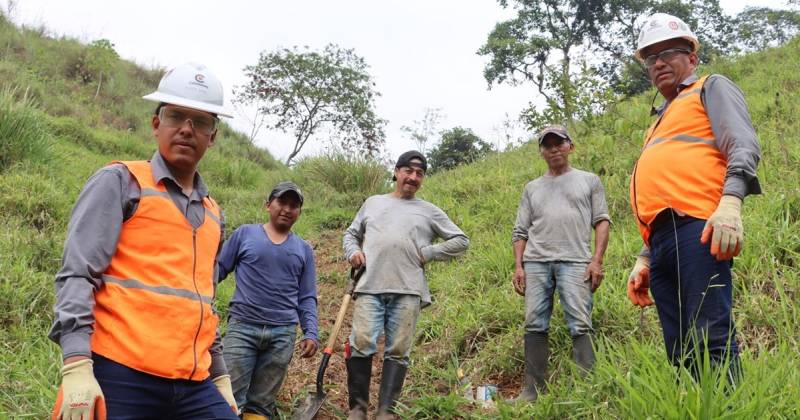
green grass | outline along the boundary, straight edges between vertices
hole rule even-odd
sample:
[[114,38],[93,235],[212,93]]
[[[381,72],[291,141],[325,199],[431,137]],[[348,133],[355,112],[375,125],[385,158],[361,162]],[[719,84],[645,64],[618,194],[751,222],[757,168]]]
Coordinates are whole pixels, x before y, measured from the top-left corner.
[[[462,367],[474,384],[497,383],[506,391],[521,381],[523,302],[509,284],[513,265],[510,234],[522,187],[546,169],[533,144],[427,178],[420,195],[444,209],[471,238],[470,252],[456,263],[430,265],[428,275],[435,303],[421,315],[406,391],[405,418],[800,418],[800,368],[798,360],[800,265],[800,189],[797,178],[800,156],[800,105],[799,40],[786,46],[703,69],[729,75],[745,92],[764,155],[758,172],[765,194],[748,198],[744,205],[745,247],[735,266],[735,310],[746,380],[734,393],[726,394],[711,380],[698,385],[677,375],[667,363],[655,310],[639,311],[626,300],[625,281],[641,243],[628,205],[627,182],[647,126],[650,94],[622,102],[606,114],[572,130],[577,144],[572,165],[601,175],[614,223],[606,259],[606,280],[596,295],[593,317],[597,334],[597,367],[590,377],[581,380],[570,361],[571,344],[559,304],[555,306],[551,334],[551,390],[535,404],[513,405],[500,401],[492,410],[478,407],[462,398],[455,374]],[[15,28],[0,16],[0,217],[0,401],[0,418],[46,418],[59,384],[60,348],[45,338],[52,321],[53,277],[58,268],[70,210],[88,176],[114,159],[148,159],[156,147],[148,124],[153,107],[139,98],[156,86],[160,71],[142,69],[120,60],[95,101],[96,85],[78,78],[72,67],[87,48],[72,39],[48,39],[41,30]],[[310,158],[289,169],[223,124],[216,143],[200,166],[213,194],[225,210],[229,234],[240,224],[265,222],[264,200],[272,185],[283,180],[297,181],[307,197],[296,231],[307,238],[346,227],[365,197],[389,190],[389,173],[378,164],[335,156]],[[234,283],[226,280],[220,288],[219,308],[224,316]],[[320,282],[342,284],[342,277],[320,272]]]

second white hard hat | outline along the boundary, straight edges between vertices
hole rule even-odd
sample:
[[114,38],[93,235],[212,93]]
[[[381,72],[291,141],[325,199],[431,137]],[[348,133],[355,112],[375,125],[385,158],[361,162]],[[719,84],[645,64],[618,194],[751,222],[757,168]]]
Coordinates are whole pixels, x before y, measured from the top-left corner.
[[225,117],[232,117],[231,112],[225,108],[224,101],[223,86],[217,77],[204,65],[195,63],[186,63],[167,71],[162,78],[156,91],[144,96],[143,99],[161,103],[166,103],[212,113]]
[[700,46],[698,39],[686,23],[681,19],[671,15],[663,13],[655,13],[646,19],[640,31],[637,48],[634,56],[641,61],[645,60],[640,51],[649,46],[669,39],[682,38],[689,42],[692,46],[693,52],[697,52]]

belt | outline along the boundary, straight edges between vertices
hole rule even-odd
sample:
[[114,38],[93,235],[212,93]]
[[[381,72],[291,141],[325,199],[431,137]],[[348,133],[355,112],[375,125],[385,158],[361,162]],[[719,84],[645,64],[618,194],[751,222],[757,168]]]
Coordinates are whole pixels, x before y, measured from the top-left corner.
[[700,220],[696,218],[685,214],[681,215],[676,211],[670,208],[668,208],[659,213],[650,225],[651,236],[661,228],[667,225],[672,225],[674,219],[676,228],[694,220]]

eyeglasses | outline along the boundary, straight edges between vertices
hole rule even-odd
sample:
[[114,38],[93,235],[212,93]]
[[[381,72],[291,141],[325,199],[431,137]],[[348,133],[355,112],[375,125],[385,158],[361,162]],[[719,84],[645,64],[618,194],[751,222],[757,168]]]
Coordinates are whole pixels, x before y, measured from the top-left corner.
[[202,115],[188,115],[176,109],[169,108],[162,108],[159,113],[159,118],[164,125],[168,127],[181,127],[188,119],[193,129],[202,133],[209,135],[214,133],[219,120],[215,117]]
[[663,61],[668,61],[673,59],[679,54],[690,54],[691,51],[684,48],[672,48],[661,51],[657,54],[648,55],[644,60],[644,63],[648,68],[654,66],[658,59],[660,59]]

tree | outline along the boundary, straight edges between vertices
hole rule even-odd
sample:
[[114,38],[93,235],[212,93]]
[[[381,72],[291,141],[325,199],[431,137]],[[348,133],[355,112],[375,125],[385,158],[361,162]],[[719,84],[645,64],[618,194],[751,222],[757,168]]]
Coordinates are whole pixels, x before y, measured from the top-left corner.
[[[576,111],[572,89],[572,64],[579,46],[588,41],[597,30],[597,23],[602,22],[605,15],[602,0],[512,0],[517,10],[516,18],[498,23],[490,34],[485,45],[478,50],[479,55],[487,56],[491,59],[484,69],[484,76],[490,86],[494,83],[506,83],[517,85],[527,82],[532,83],[545,100],[554,120],[572,120]],[[502,7],[508,7],[509,0],[498,0]],[[532,105],[526,112],[537,112]]]
[[112,73],[115,65],[120,58],[114,49],[113,43],[106,39],[94,40],[90,45],[86,53],[86,66],[90,75],[96,74],[98,78],[98,82],[94,98],[96,99],[99,94],[103,80],[104,75],[108,76]]
[[800,33],[800,12],[789,10],[778,10],[761,7],[747,7],[737,15],[736,20],[737,31],[741,39],[740,41],[742,49],[746,51],[758,51],[785,43]]
[[417,145],[417,150],[426,155],[428,146],[429,143],[437,133],[437,128],[444,116],[441,112],[441,108],[426,108],[422,119],[413,121],[413,126],[401,126],[401,130]]
[[734,19],[724,13],[717,0],[669,0],[665,1],[645,0],[610,0],[607,6],[605,20],[602,29],[593,34],[592,43],[606,58],[595,66],[599,73],[611,89],[624,96],[632,96],[650,89],[651,84],[645,67],[633,58],[642,21],[646,17],[657,12],[667,13],[678,17],[686,22],[693,30],[702,46],[699,52],[700,62],[705,64],[718,57],[736,53],[735,37],[733,33]]
[[710,63],[714,58],[785,42],[800,31],[796,11],[749,8],[734,18],[724,13],[717,0],[588,0],[498,0],[501,6],[508,7],[510,3],[517,12],[514,18],[497,24],[477,54],[488,56],[490,60],[484,69],[484,76],[488,83],[533,84],[546,105],[543,109],[532,104],[522,112],[522,119],[530,129],[547,122],[581,119],[602,109],[611,98],[608,91],[618,96],[630,96],[649,90],[651,86],[645,67],[633,58],[640,27],[645,17],[656,12],[664,12],[681,18],[693,29],[702,46],[699,52],[700,63]]
[[471,163],[486,156],[492,150],[491,145],[481,139],[469,129],[459,127],[455,127],[442,133],[442,139],[440,144],[433,148],[429,157],[431,172],[436,172],[453,168],[463,164]]
[[330,44],[321,51],[311,51],[307,47],[300,49],[296,47],[269,52],[262,52],[256,65],[247,66],[244,70],[249,83],[237,88],[235,102],[242,104],[256,104],[258,111],[271,116],[265,127],[293,133],[295,141],[293,149],[286,160],[287,166],[310,139],[321,130],[327,130],[340,139],[343,149],[351,153],[363,152],[372,157],[378,155],[385,142],[384,126],[386,122],[375,114],[375,98],[380,95],[375,89],[365,61],[350,49],[346,49]]

